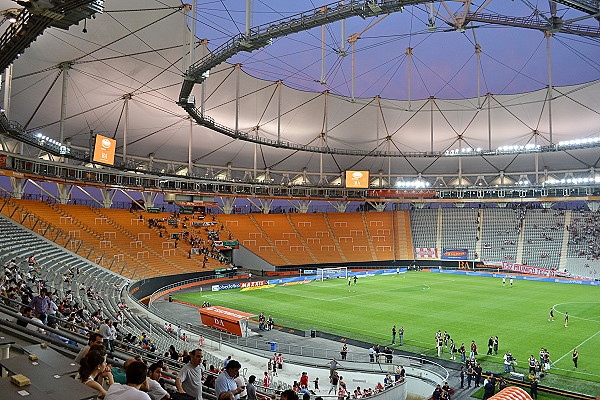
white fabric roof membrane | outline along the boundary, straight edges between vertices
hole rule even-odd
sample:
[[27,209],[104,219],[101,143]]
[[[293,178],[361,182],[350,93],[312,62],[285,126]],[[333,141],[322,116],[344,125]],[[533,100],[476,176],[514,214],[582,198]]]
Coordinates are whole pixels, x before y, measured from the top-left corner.
[[[187,162],[190,123],[185,112],[176,103],[181,83],[185,18],[176,0],[107,0],[105,4],[106,12],[87,22],[88,33],[82,33],[82,24],[67,31],[48,29],[14,64],[10,117],[32,129],[58,140],[62,83],[58,64],[72,61],[68,82],[65,135],[74,145],[88,146],[90,130],[116,139],[122,152],[125,121],[124,96],[132,95],[128,108],[127,154],[145,157],[153,153],[155,158]],[[247,61],[249,68],[236,69],[234,64],[224,63],[212,70],[206,82],[206,114],[230,128],[235,128],[236,92],[239,83],[239,130],[277,139],[279,89],[281,93],[281,139],[303,145],[321,146],[320,133],[327,131],[327,145],[334,148],[372,150],[377,148],[394,152],[441,151],[462,147],[489,149],[504,145],[534,143],[545,145],[549,143],[549,106],[545,85],[537,83],[537,90],[512,94],[455,96],[403,100],[381,97],[358,98],[352,103],[347,91],[317,84],[312,87],[331,92],[300,90],[291,77],[279,88],[275,80],[291,74],[276,67],[261,75],[271,80],[254,77],[248,73],[268,69],[270,63],[252,64],[253,57],[264,58],[264,53],[260,51],[236,56],[232,61]],[[573,84],[556,87],[551,105],[553,141],[600,136],[600,68],[575,80]],[[253,168],[255,144],[230,138],[193,124],[192,159],[199,164]],[[257,156],[257,167],[283,171],[319,171],[321,155],[260,146]],[[533,171],[533,155],[464,158],[463,173],[494,173],[498,171]],[[428,175],[457,173],[457,158],[395,158],[390,164],[393,174],[415,175],[418,171]],[[539,169],[584,169],[598,162],[598,149],[539,154]],[[388,170],[388,158],[323,155],[323,171],[330,172],[351,169],[367,169],[374,173]],[[269,52],[282,51],[273,57],[273,65],[285,59],[296,39],[292,36],[275,41]],[[306,65],[319,64],[320,43],[314,39],[312,52],[299,58],[309,58]],[[362,73],[361,92],[365,92],[378,73]],[[467,79],[472,87],[475,72],[471,68],[466,77],[450,81],[453,88],[460,88],[462,79]],[[406,76],[390,76],[391,85],[406,86]],[[413,71],[414,93],[419,93],[419,71],[415,64]],[[509,57],[505,61],[516,69],[531,64],[527,61],[516,62]],[[221,33],[221,41],[210,38],[209,51],[226,39]],[[1,9],[16,6],[12,1],[0,0]],[[198,108],[200,103],[200,85],[193,90]],[[587,57],[597,67],[599,51]],[[455,55],[463,64],[471,56]],[[493,80],[493,71],[488,71],[487,81]],[[535,62],[545,62],[544,52]],[[498,87],[515,86],[504,81]],[[288,63],[300,63],[296,57]],[[556,78],[557,83],[570,80]],[[320,30],[313,33],[320,38]]]

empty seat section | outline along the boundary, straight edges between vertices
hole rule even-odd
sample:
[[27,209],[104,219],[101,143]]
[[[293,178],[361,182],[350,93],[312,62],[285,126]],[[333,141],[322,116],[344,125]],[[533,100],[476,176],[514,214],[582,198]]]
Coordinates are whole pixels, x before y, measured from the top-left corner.
[[393,216],[392,212],[365,212],[364,214],[365,220],[373,248],[375,252],[377,260],[392,260],[395,258],[394,247],[394,243],[396,232],[394,231]]
[[214,217],[223,224],[225,230],[229,232],[238,239],[240,244],[261,258],[273,265],[283,265],[290,264],[279,255],[275,246],[267,238],[265,233],[255,224],[254,220],[250,219],[250,214],[220,214]]
[[319,213],[293,213],[288,215],[293,222],[296,229],[303,238],[306,244],[320,263],[339,263],[343,261],[339,251],[333,239],[333,235],[328,226],[323,214]]
[[373,261],[373,255],[370,248],[365,225],[361,213],[327,213],[329,224],[346,258],[350,262]]

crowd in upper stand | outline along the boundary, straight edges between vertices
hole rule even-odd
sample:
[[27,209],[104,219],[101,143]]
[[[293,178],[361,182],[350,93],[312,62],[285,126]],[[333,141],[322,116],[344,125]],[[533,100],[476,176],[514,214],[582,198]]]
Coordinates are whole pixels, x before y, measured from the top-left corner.
[[[207,265],[208,257],[212,258],[225,265],[230,264],[231,260],[223,254],[215,245],[215,241],[220,241],[222,233],[224,229],[223,225],[215,221],[213,216],[204,214],[197,215],[198,220],[207,224],[202,226],[194,226],[192,219],[186,215],[182,217],[180,213],[172,213],[169,217],[157,218],[149,218],[147,221],[149,228],[153,228],[157,230],[160,237],[165,237],[169,238],[170,233],[166,226],[170,226],[173,229],[181,229],[173,238],[175,243],[175,247],[178,247],[179,241],[184,240],[190,245],[192,249],[197,249],[203,256],[203,266]],[[191,249],[188,256],[191,257],[194,253]],[[203,232],[207,239],[204,239],[200,232]],[[229,234],[228,241],[234,238]],[[216,227],[220,229],[211,229],[211,227]]]

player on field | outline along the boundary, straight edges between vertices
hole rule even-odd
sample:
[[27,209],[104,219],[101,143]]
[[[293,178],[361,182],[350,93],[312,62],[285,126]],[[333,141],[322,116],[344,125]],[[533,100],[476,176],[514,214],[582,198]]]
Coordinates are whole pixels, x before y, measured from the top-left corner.
[[353,280],[355,286],[357,283],[357,277],[355,274]]
[[554,318],[554,309],[555,308],[551,307],[550,312],[550,319],[549,317],[548,321],[552,321],[552,323],[555,319]]
[[564,326],[567,327],[568,327],[569,316],[567,311],[565,314],[565,321]]

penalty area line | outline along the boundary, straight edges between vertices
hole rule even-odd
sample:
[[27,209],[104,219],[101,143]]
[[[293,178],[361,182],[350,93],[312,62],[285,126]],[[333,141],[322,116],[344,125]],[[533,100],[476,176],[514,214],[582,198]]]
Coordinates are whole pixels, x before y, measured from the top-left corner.
[[596,336],[600,334],[600,331],[597,332],[585,340],[577,346],[572,350],[568,352],[564,355],[552,363],[555,364],[557,363],[570,354],[572,354],[572,351],[576,348],[578,348]]

